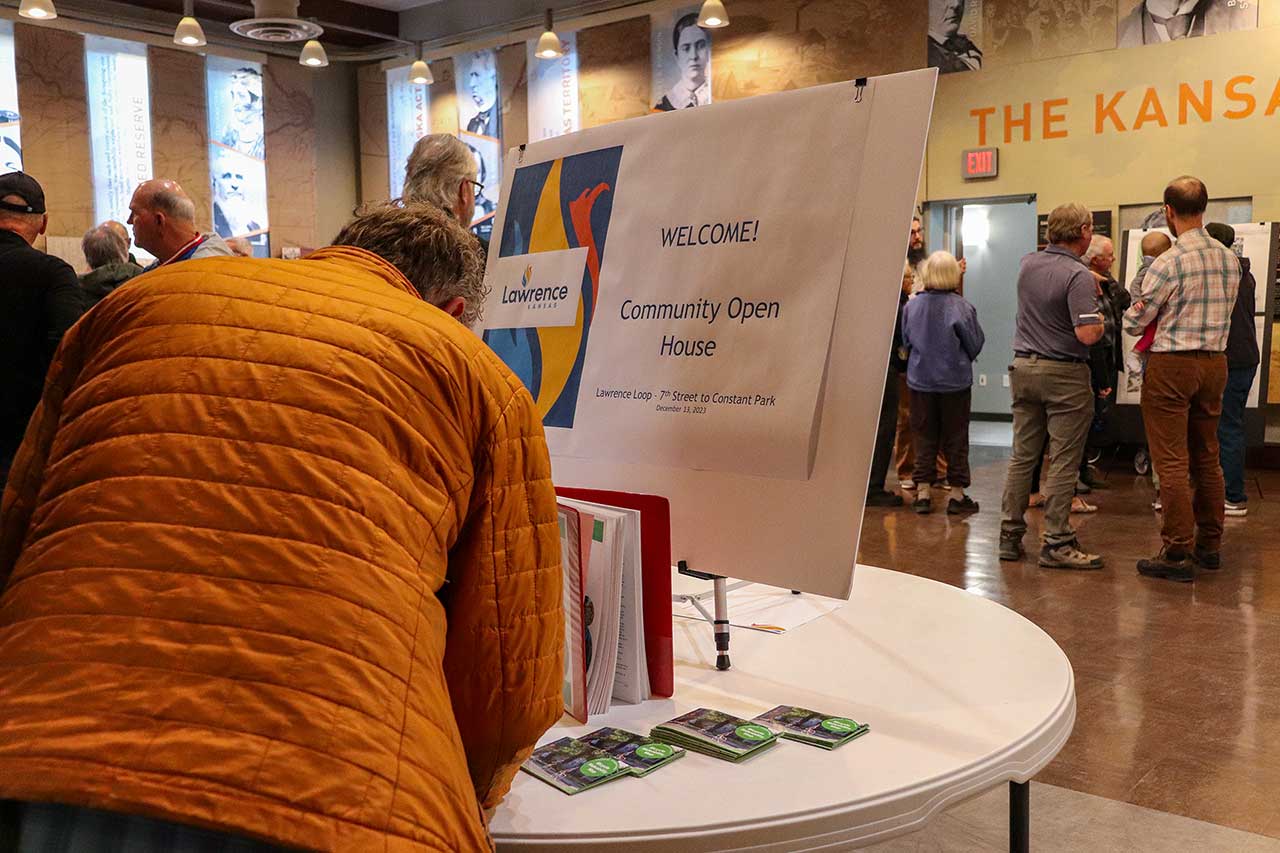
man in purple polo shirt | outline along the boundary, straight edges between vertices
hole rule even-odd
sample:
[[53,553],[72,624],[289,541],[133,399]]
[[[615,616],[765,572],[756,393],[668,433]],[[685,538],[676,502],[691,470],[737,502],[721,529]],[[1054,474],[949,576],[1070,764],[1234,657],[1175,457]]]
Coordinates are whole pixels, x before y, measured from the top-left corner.
[[1045,510],[1039,565],[1046,568],[1099,569],[1104,564],[1101,556],[1083,552],[1068,518],[1077,475],[1094,409],[1088,348],[1101,339],[1105,328],[1098,309],[1094,279],[1081,259],[1093,237],[1092,214],[1083,204],[1071,203],[1054,208],[1048,218],[1048,249],[1023,257],[1017,283],[1018,307],[1010,375],[1014,437],[1003,498],[999,559],[1013,561],[1022,559],[1032,472],[1048,438],[1049,460],[1044,486]]

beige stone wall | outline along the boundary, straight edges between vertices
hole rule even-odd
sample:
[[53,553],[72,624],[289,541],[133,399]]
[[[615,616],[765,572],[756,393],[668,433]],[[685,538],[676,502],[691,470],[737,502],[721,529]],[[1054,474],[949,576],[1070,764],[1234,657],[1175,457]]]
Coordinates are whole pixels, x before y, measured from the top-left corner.
[[376,63],[360,67],[357,76],[360,163],[359,168],[360,199],[365,202],[385,200],[390,194],[387,103],[385,75]]
[[316,72],[289,58],[272,56],[264,67],[264,88],[268,198],[272,251],[278,257],[283,246],[317,247],[316,220],[317,203],[316,188],[316,135],[313,85]]
[[15,25],[15,51],[24,163],[24,169],[39,180],[45,192],[49,216],[49,236],[79,237],[94,224],[92,177],[84,60],[84,40],[79,34],[19,23]]
[[649,51],[650,21],[646,15],[578,32],[580,123],[584,129],[624,119],[648,114],[650,110],[650,56]]
[[174,180],[182,185],[195,204],[198,227],[203,231],[212,229],[212,195],[209,168],[206,93],[203,57],[195,53],[152,46],[148,51],[152,133],[153,175]]

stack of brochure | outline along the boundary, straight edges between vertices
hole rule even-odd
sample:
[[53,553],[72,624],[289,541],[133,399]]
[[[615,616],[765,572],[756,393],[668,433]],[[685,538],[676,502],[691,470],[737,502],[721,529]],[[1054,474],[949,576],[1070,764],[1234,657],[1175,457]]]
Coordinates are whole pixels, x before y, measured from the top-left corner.
[[654,739],[725,760],[737,762],[766,751],[777,743],[778,735],[766,726],[711,709],[699,708],[660,725],[652,730],[651,735]]
[[633,775],[643,776],[684,756],[686,750],[635,733],[610,727],[604,727],[582,737],[582,741],[607,753],[627,765]]
[[523,770],[568,794],[575,794],[621,777],[631,775],[630,767],[609,754],[580,740],[566,737],[538,748],[522,766]]
[[759,715],[753,719],[785,738],[827,749],[833,749],[861,736],[869,731],[869,725],[859,723],[847,718],[827,715],[799,707],[780,705],[769,711]]
[[566,712],[581,722],[608,711],[614,702],[635,704],[653,697],[670,697],[674,689],[671,596],[670,508],[667,499],[656,495],[557,486],[562,562],[564,572],[565,644],[564,705]]

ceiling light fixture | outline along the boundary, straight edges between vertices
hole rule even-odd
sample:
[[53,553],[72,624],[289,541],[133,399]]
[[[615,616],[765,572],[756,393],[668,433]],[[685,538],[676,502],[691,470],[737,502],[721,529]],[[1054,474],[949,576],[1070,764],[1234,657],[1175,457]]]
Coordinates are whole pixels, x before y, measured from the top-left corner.
[[299,59],[299,63],[307,67],[314,68],[326,67],[329,63],[326,53],[321,43],[314,39],[307,41],[302,50]]
[[50,20],[58,16],[52,0],[22,0],[18,11],[21,17],[38,20]]
[[198,47],[207,45],[206,38],[201,26],[194,16],[194,0],[184,0],[184,9],[183,16],[176,28],[173,39],[175,44],[185,47]]
[[417,59],[412,65],[409,74],[409,80],[412,84],[419,85],[431,85],[434,81],[429,65],[423,59],[422,43],[419,43],[417,47]]
[[729,23],[729,17],[722,0],[706,0],[702,5],[697,23],[699,27],[714,28],[728,27]]
[[535,51],[535,56],[545,60],[556,59],[564,56],[561,40],[554,31],[552,10],[548,8],[545,13],[546,27],[539,39]]

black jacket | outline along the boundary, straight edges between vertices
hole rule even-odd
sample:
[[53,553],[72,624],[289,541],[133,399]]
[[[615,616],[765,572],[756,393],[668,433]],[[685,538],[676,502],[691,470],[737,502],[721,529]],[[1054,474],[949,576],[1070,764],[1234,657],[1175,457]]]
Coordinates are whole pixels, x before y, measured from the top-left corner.
[[1131,301],[1128,292],[1113,279],[1109,278],[1101,283],[1102,295],[1098,300],[1099,310],[1104,319],[1104,336],[1090,348],[1090,363],[1092,384],[1096,392],[1115,387],[1117,375],[1123,363],[1123,342],[1121,332],[1124,313]]
[[117,262],[105,265],[81,276],[79,280],[83,291],[84,305],[86,311],[122,283],[142,273],[142,269],[139,265],[129,262]]
[[41,397],[46,373],[63,334],[76,322],[83,310],[81,290],[74,270],[66,262],[33,248],[20,235],[0,229],[0,395],[0,469],[5,468],[23,438],[27,423]]
[[1260,354],[1257,340],[1254,316],[1256,292],[1256,282],[1251,272],[1251,264],[1249,259],[1241,258],[1242,274],[1237,297],[1231,317],[1226,353],[1228,369],[1256,367],[1260,361]]

